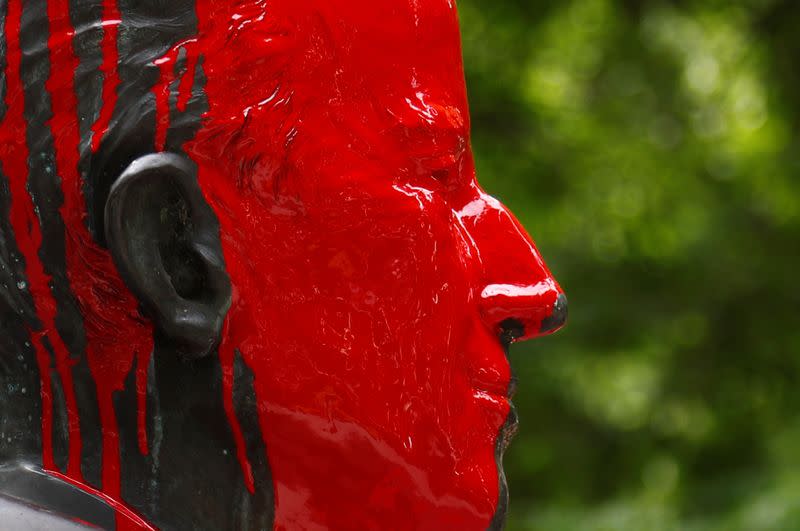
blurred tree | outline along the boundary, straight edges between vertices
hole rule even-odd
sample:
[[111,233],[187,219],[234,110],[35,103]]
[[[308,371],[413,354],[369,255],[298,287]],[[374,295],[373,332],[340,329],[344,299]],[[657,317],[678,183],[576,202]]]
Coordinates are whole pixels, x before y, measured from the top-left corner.
[[800,287],[800,66],[800,3],[790,0],[690,0],[666,2],[627,0],[459,0],[479,178],[486,189],[507,203],[531,233],[570,298],[571,322],[559,335],[514,347],[511,361],[522,383],[516,401],[523,429],[505,459],[512,495],[510,530],[800,530]]

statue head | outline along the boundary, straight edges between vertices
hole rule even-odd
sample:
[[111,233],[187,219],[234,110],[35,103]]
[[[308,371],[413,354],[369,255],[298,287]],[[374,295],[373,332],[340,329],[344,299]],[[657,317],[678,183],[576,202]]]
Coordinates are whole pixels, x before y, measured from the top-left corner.
[[[452,0],[365,1],[59,0],[8,1],[2,14],[4,87],[0,151],[0,307],[5,318],[0,341],[0,435],[9,442],[0,451],[3,460],[74,486],[107,504],[118,527],[222,529],[386,527],[446,529],[501,528],[507,495],[500,458],[517,425],[510,399],[516,386],[507,358],[508,344],[556,331],[566,319],[566,298],[515,216],[478,186],[469,140],[470,125],[455,5]],[[97,512],[74,516],[97,524]]]

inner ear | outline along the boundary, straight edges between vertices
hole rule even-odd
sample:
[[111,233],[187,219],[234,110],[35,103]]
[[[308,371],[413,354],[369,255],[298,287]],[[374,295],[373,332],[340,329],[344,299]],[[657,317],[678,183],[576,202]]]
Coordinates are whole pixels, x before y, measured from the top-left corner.
[[177,187],[172,184],[164,192],[163,205],[157,205],[160,227],[158,231],[159,245],[159,251],[164,268],[177,294],[182,298],[197,300],[202,298],[207,290],[207,281],[206,268],[192,246],[193,241],[192,236],[195,232],[192,215],[188,205],[183,195]]
[[225,315],[230,305],[231,286],[225,268],[219,235],[219,225],[213,210],[206,202],[197,182],[195,166],[189,159],[170,153],[146,155],[136,160],[121,174],[112,187],[105,208],[105,222],[106,242],[122,277],[166,340],[172,342],[178,352],[189,357],[198,357],[209,353],[218,342]]

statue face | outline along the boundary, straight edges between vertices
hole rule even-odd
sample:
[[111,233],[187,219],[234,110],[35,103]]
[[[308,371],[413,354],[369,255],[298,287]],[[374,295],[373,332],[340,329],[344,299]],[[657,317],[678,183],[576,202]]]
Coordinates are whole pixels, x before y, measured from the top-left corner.
[[54,0],[44,3],[10,1],[3,14],[5,104],[0,111],[0,245],[0,308],[15,332],[0,343],[5,373],[28,378],[0,388],[0,404],[19,438],[10,457],[28,463],[114,503],[118,528],[212,529],[315,528],[492,529],[501,527],[507,498],[500,458],[517,425],[510,398],[516,386],[506,355],[508,344],[556,331],[566,318],[566,300],[527,234],[508,210],[478,187],[469,142],[469,118],[455,6],[451,0],[153,1]]
[[313,2],[300,8],[295,1],[271,4],[272,21],[244,17],[232,34],[224,30],[240,11],[199,13],[206,40],[199,41],[208,78],[208,122],[187,150],[199,166],[199,181],[221,222],[223,248],[235,293],[222,348],[238,348],[253,371],[277,498],[276,520],[290,527],[314,523],[340,529],[353,522],[397,522],[399,527],[481,529],[488,527],[503,494],[497,456],[513,426],[508,399],[512,380],[501,334],[532,337],[553,328],[546,323],[561,292],[528,236],[504,206],[484,193],[477,184],[469,143],[469,120],[456,13],[451,1],[433,0],[420,2]]

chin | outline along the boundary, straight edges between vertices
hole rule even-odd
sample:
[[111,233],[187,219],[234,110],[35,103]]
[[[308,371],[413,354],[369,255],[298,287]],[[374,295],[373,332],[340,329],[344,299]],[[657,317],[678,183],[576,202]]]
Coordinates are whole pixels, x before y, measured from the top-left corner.
[[505,528],[507,517],[509,501],[509,494],[507,481],[503,465],[503,457],[511,441],[518,429],[518,420],[515,408],[511,405],[509,413],[505,423],[501,428],[498,435],[495,448],[495,459],[498,477],[498,499],[495,511],[487,529],[490,531],[498,531]]

